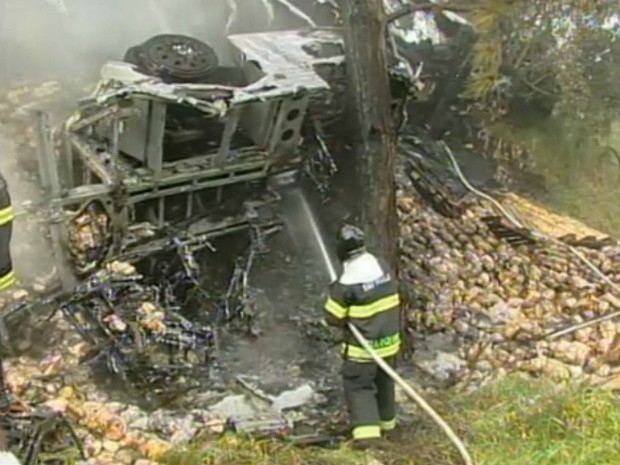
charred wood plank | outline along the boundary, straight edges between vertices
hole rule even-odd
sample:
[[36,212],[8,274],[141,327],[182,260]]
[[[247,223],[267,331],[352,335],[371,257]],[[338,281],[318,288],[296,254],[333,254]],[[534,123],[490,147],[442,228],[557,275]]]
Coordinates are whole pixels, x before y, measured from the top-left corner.
[[486,216],[481,219],[495,236],[500,239],[505,241],[514,246],[523,245],[534,245],[538,242],[533,236],[531,231],[526,228],[518,228],[508,225],[503,217],[495,216]]

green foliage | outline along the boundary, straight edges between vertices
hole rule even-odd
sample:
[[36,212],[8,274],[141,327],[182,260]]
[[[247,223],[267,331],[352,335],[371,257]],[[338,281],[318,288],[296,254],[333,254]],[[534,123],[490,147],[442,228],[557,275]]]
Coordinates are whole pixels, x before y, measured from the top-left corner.
[[502,37],[502,25],[509,18],[515,14],[515,7],[519,2],[512,0],[479,0],[472,5],[472,10],[467,16],[474,26],[478,35],[478,39],[472,50],[471,63],[472,72],[468,89],[465,96],[474,99],[483,99],[489,95],[501,78],[501,68],[504,62],[504,41]]
[[519,192],[552,211],[578,219],[591,227],[616,238],[620,237],[620,162],[614,157],[613,149],[620,152],[620,123],[612,121],[606,134],[599,136],[584,130],[582,123],[574,121],[570,124],[565,121],[551,120],[522,128],[506,125],[494,125],[493,132],[503,140],[526,148],[531,152],[533,171],[545,178],[545,192],[534,191],[527,187]]
[[610,83],[619,71],[620,47],[616,44],[612,33],[600,27],[617,6],[610,0],[475,0],[470,3],[471,11],[467,16],[477,30],[478,38],[471,57],[472,73],[466,94],[467,98],[481,100],[497,97],[492,95],[500,83],[508,77],[514,89],[527,98],[545,96],[559,100],[555,110],[563,116],[575,116],[588,123],[591,131],[604,130],[604,122],[609,119],[611,110],[615,110],[620,93]]

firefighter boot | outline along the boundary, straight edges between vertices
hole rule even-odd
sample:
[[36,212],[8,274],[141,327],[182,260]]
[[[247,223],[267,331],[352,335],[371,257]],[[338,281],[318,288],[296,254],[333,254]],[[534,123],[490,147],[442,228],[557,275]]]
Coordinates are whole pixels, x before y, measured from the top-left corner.
[[389,421],[381,421],[380,427],[381,429],[382,435],[386,440],[391,441],[395,439],[396,435],[396,419]]

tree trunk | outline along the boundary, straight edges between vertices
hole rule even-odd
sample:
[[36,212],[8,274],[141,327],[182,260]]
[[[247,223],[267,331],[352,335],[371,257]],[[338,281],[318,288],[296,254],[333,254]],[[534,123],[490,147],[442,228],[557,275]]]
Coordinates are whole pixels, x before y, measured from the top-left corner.
[[396,136],[390,108],[391,99],[388,69],[385,15],[381,0],[340,0],[340,10],[344,25],[347,75],[349,82],[349,116],[356,119],[354,163],[357,179],[356,197],[360,211],[356,212],[360,216],[368,238],[369,249],[389,262],[396,274],[398,270],[398,228],[394,176],[396,153]]
[[[356,124],[353,132],[354,154],[353,165],[357,180],[355,192],[360,216],[366,232],[369,250],[383,257],[390,264],[394,274],[398,277],[399,259],[399,230],[397,214],[395,186],[396,133],[391,111],[391,98],[386,35],[386,17],[381,0],[340,0],[340,12],[344,22],[346,65],[349,87],[348,114]],[[403,334],[407,334],[406,328],[407,324],[406,305],[401,305],[401,326]],[[409,352],[410,347],[405,338],[405,352]]]

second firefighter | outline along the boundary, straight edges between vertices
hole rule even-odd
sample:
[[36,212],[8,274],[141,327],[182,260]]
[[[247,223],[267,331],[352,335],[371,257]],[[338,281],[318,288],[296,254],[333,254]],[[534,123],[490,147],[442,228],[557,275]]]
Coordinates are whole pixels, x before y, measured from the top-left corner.
[[7,289],[15,283],[15,276],[11,256],[11,252],[10,248],[12,235],[13,211],[7,182],[0,172],[0,291]]

